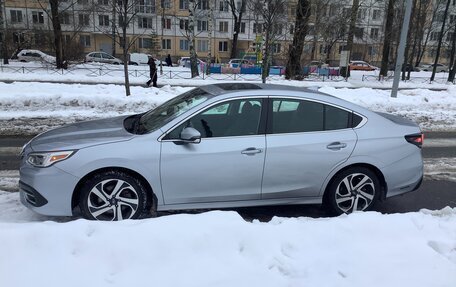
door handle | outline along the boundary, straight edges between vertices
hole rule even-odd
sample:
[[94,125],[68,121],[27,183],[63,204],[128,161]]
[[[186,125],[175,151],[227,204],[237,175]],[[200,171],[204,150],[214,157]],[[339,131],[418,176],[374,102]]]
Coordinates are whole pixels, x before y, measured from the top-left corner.
[[248,148],[242,151],[241,154],[250,155],[252,155],[257,154],[263,152],[261,151],[263,150],[259,149],[253,147],[249,147],[251,148]]
[[327,149],[334,150],[339,150],[348,146],[347,145],[346,143],[336,142],[334,142],[327,145]]

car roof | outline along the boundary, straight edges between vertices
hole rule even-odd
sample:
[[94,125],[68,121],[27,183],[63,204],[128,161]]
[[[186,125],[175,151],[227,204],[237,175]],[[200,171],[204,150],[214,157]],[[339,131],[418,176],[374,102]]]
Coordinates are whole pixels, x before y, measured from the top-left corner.
[[317,94],[332,97],[334,97],[320,92],[311,88],[299,87],[283,85],[273,84],[251,83],[237,83],[221,83],[202,86],[200,88],[211,94],[215,96],[217,95],[249,90],[271,90],[290,91],[294,91],[308,93]]

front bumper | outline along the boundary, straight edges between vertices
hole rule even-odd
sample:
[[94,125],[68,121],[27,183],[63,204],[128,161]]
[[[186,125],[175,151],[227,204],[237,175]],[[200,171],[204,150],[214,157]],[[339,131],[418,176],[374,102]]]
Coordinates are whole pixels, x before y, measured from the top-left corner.
[[79,178],[65,172],[54,165],[46,168],[38,168],[26,164],[20,168],[20,199],[23,204],[30,209],[40,214],[52,216],[72,216],[72,196],[76,186],[79,181]]

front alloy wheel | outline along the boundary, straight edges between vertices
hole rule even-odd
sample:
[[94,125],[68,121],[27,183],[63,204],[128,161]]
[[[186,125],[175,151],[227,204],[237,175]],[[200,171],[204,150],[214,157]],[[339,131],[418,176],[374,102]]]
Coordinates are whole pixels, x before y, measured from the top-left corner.
[[146,210],[147,204],[147,193],[140,181],[123,172],[115,171],[111,171],[97,175],[86,182],[82,190],[80,201],[80,206],[82,214],[85,218],[90,219],[108,221],[114,221],[137,218]]
[[328,204],[332,211],[337,214],[350,213],[357,211],[365,211],[370,210],[378,198],[380,190],[380,185],[376,175],[366,168],[351,168],[337,175],[330,186],[327,197]]

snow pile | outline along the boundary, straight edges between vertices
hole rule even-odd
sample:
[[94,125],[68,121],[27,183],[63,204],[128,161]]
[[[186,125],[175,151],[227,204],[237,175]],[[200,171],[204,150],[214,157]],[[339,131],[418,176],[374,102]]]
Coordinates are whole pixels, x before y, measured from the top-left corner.
[[350,286],[410,286],[417,287],[456,286],[456,209],[447,208],[439,212],[426,212],[390,215],[382,215],[374,212],[353,214],[336,218],[311,219],[307,218],[274,218],[270,223],[246,222],[235,212],[212,212],[195,215],[182,214],[138,221],[111,223],[80,220],[66,223],[49,222],[16,224],[0,222],[0,275],[2,286],[85,286],[138,286],[143,285],[200,287],[205,286],[265,286],[313,286],[317,287]]
[[[16,82],[11,84],[0,83],[0,119],[2,123],[0,127],[0,133],[7,134],[35,134],[60,125],[83,120],[144,112],[169,99],[190,89],[190,87],[176,87],[166,86],[158,88],[131,87],[132,96],[126,98],[123,86],[115,85],[97,85],[38,83],[22,83]],[[339,89],[332,87],[324,86],[318,90],[355,103],[375,111],[388,112],[405,116],[419,123],[422,128],[428,130],[456,130],[456,87],[451,87],[444,91],[433,91],[424,89],[404,90],[400,91],[397,98],[390,98],[390,91],[367,88],[352,89],[344,88]],[[283,85],[292,82],[282,81]]]

